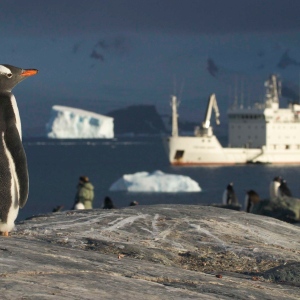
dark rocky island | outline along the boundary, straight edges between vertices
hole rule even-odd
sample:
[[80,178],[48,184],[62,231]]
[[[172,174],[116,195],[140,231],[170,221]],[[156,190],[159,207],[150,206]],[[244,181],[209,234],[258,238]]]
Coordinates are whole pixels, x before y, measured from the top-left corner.
[[116,135],[132,134],[137,135],[147,134],[148,135],[166,134],[167,131],[163,122],[154,105],[133,105],[128,107],[110,112],[107,115],[114,118],[114,131]]
[[300,227],[268,217],[209,206],[156,205],[154,206],[136,206],[123,209],[80,211],[69,211],[37,216],[19,223],[9,238],[1,238],[0,256],[1,272],[0,270],[2,299],[100,299],[200,299],[299,299],[300,273]]

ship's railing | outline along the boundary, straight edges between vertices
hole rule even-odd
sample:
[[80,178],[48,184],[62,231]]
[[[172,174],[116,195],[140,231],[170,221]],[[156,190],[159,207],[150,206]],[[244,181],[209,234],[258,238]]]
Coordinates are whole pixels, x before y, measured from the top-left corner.
[[228,118],[231,119],[259,119],[261,120],[265,119],[265,115],[261,114],[257,115],[259,114],[228,114]]

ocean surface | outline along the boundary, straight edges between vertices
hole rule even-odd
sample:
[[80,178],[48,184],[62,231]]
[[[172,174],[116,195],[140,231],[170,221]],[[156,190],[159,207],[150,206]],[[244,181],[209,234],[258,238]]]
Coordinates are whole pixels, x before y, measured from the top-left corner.
[[[243,204],[246,190],[254,189],[263,198],[268,198],[269,183],[275,176],[279,175],[286,179],[294,197],[300,197],[300,166],[248,165],[213,167],[176,167],[169,164],[162,137],[124,137],[110,140],[53,140],[44,138],[25,139],[23,143],[27,155],[30,180],[30,189],[28,201],[23,209],[21,209],[17,220],[21,220],[34,215],[49,213],[58,205],[64,205],[64,210],[70,210],[73,204],[79,176],[84,175],[89,177],[95,188],[94,208],[102,208],[104,196],[110,196],[116,206],[120,208],[128,206],[131,201],[138,201],[140,205],[167,204],[191,204],[202,205],[221,202],[223,192],[228,183],[232,181],[240,203]],[[115,192],[109,191],[110,186],[123,175],[144,171],[150,172],[160,170],[166,173],[186,175],[197,181],[203,192],[183,193],[149,193]]]

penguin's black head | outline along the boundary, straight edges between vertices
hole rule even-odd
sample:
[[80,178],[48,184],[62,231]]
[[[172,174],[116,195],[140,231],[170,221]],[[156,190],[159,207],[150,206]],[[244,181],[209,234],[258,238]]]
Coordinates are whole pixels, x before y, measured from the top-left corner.
[[38,70],[34,69],[23,69],[6,64],[0,64],[0,91],[6,91],[10,92],[18,83],[30,76],[32,76],[38,73]]

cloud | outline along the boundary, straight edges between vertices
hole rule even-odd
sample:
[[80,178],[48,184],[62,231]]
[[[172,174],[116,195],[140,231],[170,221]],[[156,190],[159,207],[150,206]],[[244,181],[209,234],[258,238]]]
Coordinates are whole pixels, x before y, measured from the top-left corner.
[[207,63],[207,69],[210,74],[214,77],[216,77],[217,74],[219,69],[215,63],[211,58],[208,58]]
[[73,49],[72,50],[73,54],[77,54],[79,50],[81,45],[82,45],[82,42],[78,42],[73,45]]
[[286,50],[281,57],[277,65],[279,68],[284,69],[290,66],[300,66],[300,62],[292,58],[289,54],[289,50]]
[[90,55],[90,57],[97,60],[104,61],[104,56],[100,53],[99,53],[95,50],[94,49]]
[[133,0],[129,1],[119,0],[91,0],[87,1],[77,0],[53,0],[45,2],[38,0],[2,0],[0,15],[2,35],[13,36],[22,36],[31,35],[40,36],[44,35],[65,36],[93,34],[99,34],[99,31],[126,31],[143,32],[148,31],[158,33],[187,34],[219,34],[241,32],[282,32],[292,30],[300,30],[300,20],[298,15],[300,10],[300,1],[290,0],[225,0],[165,0],[161,1],[155,0]]
[[106,55],[113,53],[112,54],[122,55],[128,51],[128,42],[124,36],[119,36],[115,37],[112,37],[104,39],[104,38],[100,39],[95,45],[91,52],[90,57],[97,60],[104,61],[105,54]]

